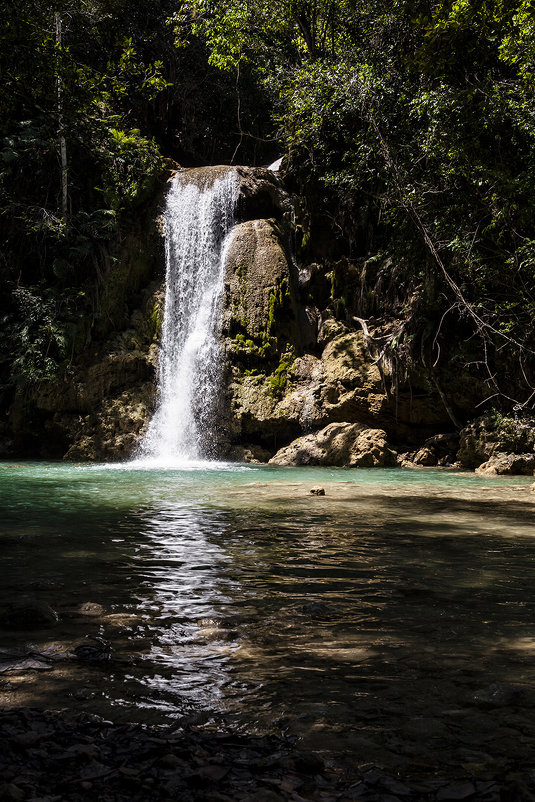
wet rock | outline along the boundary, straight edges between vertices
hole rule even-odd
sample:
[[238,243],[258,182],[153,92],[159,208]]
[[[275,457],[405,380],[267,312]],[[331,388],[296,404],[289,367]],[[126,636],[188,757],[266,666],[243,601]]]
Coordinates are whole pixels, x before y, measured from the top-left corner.
[[484,709],[490,709],[498,707],[513,706],[526,704],[530,702],[530,699],[526,689],[518,687],[505,685],[497,683],[477,691],[474,695],[472,701],[478,706]]
[[223,334],[232,337],[240,333],[247,339],[262,341],[268,334],[276,334],[296,343],[299,338],[296,326],[297,314],[294,287],[297,280],[294,276],[285,249],[282,232],[273,220],[255,219],[234,226],[226,253],[225,301],[223,319]]
[[390,777],[385,777],[380,780],[380,786],[385,789],[389,792],[397,797],[404,797],[411,796],[411,790],[407,786],[395,779]]
[[275,792],[269,789],[265,788],[259,788],[255,793],[255,798],[256,802],[284,802],[284,798]]
[[105,664],[111,660],[111,645],[107,642],[100,638],[87,638],[93,642],[88,642],[81,644],[74,649],[73,652],[77,660],[84,663],[96,665],[100,665]]
[[508,454],[500,453],[494,455],[488,460],[476,468],[476,473],[482,475],[533,475],[535,468],[535,454]]
[[437,802],[458,802],[458,801],[472,798],[476,793],[476,788],[472,782],[456,785],[452,785],[438,791],[436,798]]
[[0,673],[4,673],[14,671],[25,671],[29,670],[46,671],[53,669],[52,661],[45,655],[31,652],[23,656],[10,655],[4,652],[0,656]]
[[115,724],[87,714],[52,714],[34,710],[0,710],[0,798],[55,801],[91,798],[113,802],[141,801],[162,802],[171,798],[187,802],[276,802],[298,802],[305,799],[315,802],[355,801],[368,802],[435,802],[526,800],[532,799],[534,786],[530,759],[524,768],[516,761],[513,771],[501,765],[498,778],[481,779],[455,772],[454,757],[449,764],[450,777],[437,776],[429,765],[430,776],[420,776],[427,771],[422,762],[416,764],[416,778],[392,777],[380,767],[343,772],[330,759],[324,762],[320,755],[300,751],[289,741],[271,736],[255,736],[235,732],[172,726],[148,727],[132,723]]
[[385,431],[378,429],[370,429],[360,424],[340,423],[333,423],[316,433],[300,437],[289,445],[279,450],[270,461],[271,464],[288,465],[326,465],[360,467],[387,467],[396,465],[396,453],[388,446]]
[[264,168],[252,168],[240,166],[237,170],[240,181],[237,209],[237,213],[240,220],[247,220],[262,219],[274,217],[279,219],[284,214],[291,211],[291,204],[287,193],[283,190],[281,182],[275,172]]
[[325,766],[323,761],[319,756],[312,753],[300,753],[293,759],[293,767],[297,772],[307,774],[319,774],[324,770]]
[[55,626],[59,619],[57,612],[45,603],[28,597],[22,598],[5,607],[0,613],[0,627],[7,629],[29,630],[44,629]]
[[325,489],[321,487],[315,487],[310,489],[310,494],[317,496],[325,496]]
[[81,615],[89,617],[99,617],[103,615],[105,611],[103,606],[97,603],[91,602],[85,602],[79,606],[77,612]]

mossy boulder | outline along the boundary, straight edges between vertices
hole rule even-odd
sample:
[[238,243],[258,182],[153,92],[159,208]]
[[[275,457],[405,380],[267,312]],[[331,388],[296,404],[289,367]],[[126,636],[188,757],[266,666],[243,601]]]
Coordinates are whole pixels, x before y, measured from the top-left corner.
[[497,412],[492,412],[478,418],[465,427],[460,433],[460,442],[457,458],[465,468],[476,468],[499,454],[507,454],[522,455],[535,453],[535,421],[531,419],[517,418],[504,416]]
[[285,248],[283,236],[275,220],[249,220],[237,225],[232,231],[226,253],[225,297],[222,328],[223,334],[231,338],[241,335],[256,341],[260,345],[271,337],[292,342],[298,341],[297,314],[295,292],[295,280]]

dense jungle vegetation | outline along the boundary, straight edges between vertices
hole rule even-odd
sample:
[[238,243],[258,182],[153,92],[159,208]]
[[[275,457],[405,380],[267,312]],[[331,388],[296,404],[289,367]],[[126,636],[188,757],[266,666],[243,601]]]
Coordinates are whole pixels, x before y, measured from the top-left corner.
[[4,6],[0,53],[0,227],[2,284],[0,386],[5,407],[15,387],[55,376],[86,346],[99,313],[98,289],[113,267],[125,235],[142,217],[164,174],[169,157],[185,166],[220,162],[263,164],[284,153],[287,185],[298,198],[298,260],[336,264],[333,292],[339,317],[386,317],[398,322],[387,346],[397,358],[436,369],[445,361],[487,382],[493,405],[528,410],[535,400],[535,100],[535,8],[532,0],[378,0],[274,0],[269,4],[253,0],[76,0],[22,0]]

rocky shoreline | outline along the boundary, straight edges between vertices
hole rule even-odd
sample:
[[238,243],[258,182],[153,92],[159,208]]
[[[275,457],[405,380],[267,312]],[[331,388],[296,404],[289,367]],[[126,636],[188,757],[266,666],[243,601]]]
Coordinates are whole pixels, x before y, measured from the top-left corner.
[[379,766],[365,763],[365,756],[356,756],[354,769],[341,768],[331,756],[303,752],[290,741],[275,737],[179,726],[149,727],[135,723],[117,724],[86,713],[53,712],[34,709],[0,710],[0,798],[12,802],[81,802],[86,799],[104,802],[157,802],[170,799],[192,802],[299,802],[306,800],[329,802],[453,802],[460,800],[475,802],[527,802],[535,798],[535,775],[531,767],[511,765],[492,777],[477,778],[465,768],[408,778],[391,777]]

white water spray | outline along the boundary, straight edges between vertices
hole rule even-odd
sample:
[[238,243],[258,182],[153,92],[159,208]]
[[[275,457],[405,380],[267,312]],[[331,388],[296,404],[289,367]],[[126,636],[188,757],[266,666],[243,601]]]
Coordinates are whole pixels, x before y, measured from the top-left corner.
[[225,241],[234,221],[234,213],[238,191],[237,173],[231,168],[203,168],[176,173],[167,197],[164,220],[166,256],[166,287],[159,366],[158,395],[157,407],[138,452],[137,459],[159,465],[196,461],[213,456],[214,416],[219,393],[222,361],[220,339],[225,263]]

